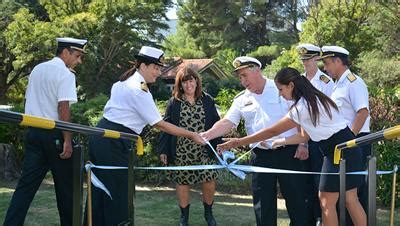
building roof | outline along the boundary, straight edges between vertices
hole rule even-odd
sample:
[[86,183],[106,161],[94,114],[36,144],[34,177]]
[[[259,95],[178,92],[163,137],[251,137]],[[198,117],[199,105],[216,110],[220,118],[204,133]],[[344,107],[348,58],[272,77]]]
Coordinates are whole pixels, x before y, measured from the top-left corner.
[[215,73],[217,78],[227,77],[227,76],[214,61],[213,59],[183,59],[179,57],[174,57],[172,61],[168,66],[163,69],[160,77],[164,79],[174,79],[178,71],[186,66],[190,66],[197,70],[200,74],[205,70],[209,68]]

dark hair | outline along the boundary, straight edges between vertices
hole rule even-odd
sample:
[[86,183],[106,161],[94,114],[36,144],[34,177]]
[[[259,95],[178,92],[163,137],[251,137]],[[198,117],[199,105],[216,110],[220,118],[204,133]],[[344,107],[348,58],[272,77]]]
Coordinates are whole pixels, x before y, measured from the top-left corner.
[[332,118],[332,114],[329,106],[331,106],[338,111],[338,107],[330,98],[320,91],[314,87],[311,83],[306,77],[301,75],[298,70],[293,68],[287,67],[282,69],[277,73],[275,77],[275,81],[283,85],[287,85],[292,81],[294,85],[292,96],[295,102],[290,109],[292,109],[298,102],[302,98],[306,99],[309,115],[310,113],[311,120],[314,126],[318,125],[319,120],[320,110],[318,107],[318,99],[322,105],[330,118]]
[[133,63],[133,66],[122,74],[119,78],[119,82],[120,80],[121,82],[126,80],[133,75],[140,66],[140,64],[145,63],[143,64],[147,65],[151,64],[151,62],[147,62],[139,60],[134,60],[136,61],[130,63]]
[[350,66],[350,62],[348,56],[343,56],[340,55],[336,56],[333,57],[339,58],[342,62],[343,64],[344,65],[348,67]]
[[78,51],[76,50],[75,50],[69,47],[57,47],[56,52],[56,56],[60,56],[63,50],[66,49],[71,53],[75,52],[73,51]]
[[172,94],[176,99],[181,99],[184,92],[182,85],[182,81],[183,82],[194,79],[196,80],[196,82],[195,99],[199,98],[202,94],[202,89],[201,82],[200,78],[198,74],[194,69],[189,66],[185,66],[185,67],[179,70],[175,78],[175,85]]

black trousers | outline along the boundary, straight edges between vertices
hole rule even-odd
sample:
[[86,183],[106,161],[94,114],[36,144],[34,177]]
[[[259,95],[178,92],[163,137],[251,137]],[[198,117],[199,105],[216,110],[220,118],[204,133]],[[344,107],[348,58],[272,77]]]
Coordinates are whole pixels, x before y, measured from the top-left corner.
[[[285,174],[263,173],[253,173],[252,182],[253,202],[257,225],[260,226],[277,226],[277,183],[279,182],[280,189],[286,202],[286,207],[291,221],[290,225],[295,226],[302,226],[307,225],[307,211],[305,207],[305,195],[306,181],[304,175],[296,174]],[[252,157],[252,165],[256,166],[280,169],[299,170],[304,170],[303,162],[293,157],[297,149],[297,145],[278,148],[277,150],[266,150],[255,148]]]
[[[319,185],[320,177],[319,173],[314,175],[306,175],[307,179],[307,187],[308,185],[307,194],[307,208],[309,212],[309,225],[316,226],[316,220],[321,217],[321,210],[320,203],[318,195],[319,191]],[[305,160],[306,166],[306,171],[317,172],[321,172],[323,161],[323,156],[317,143],[311,140],[308,142],[309,158]]]
[[[99,226],[104,225],[117,225],[128,220],[128,173],[126,169],[113,170],[93,169],[93,172],[111,193],[112,199],[102,190],[92,186],[92,219],[93,225]],[[128,166],[129,153],[131,150],[131,141],[122,139],[113,139],[96,136],[91,136],[89,139],[89,153],[90,159],[95,165],[116,166]],[[96,127],[124,132],[133,133],[132,131],[122,125],[111,122],[103,118]]]
[[60,159],[59,155],[63,150],[63,139],[62,132],[57,130],[49,130],[33,128],[28,128],[25,137],[25,156],[22,170],[22,174],[12,198],[4,223],[5,226],[23,226],[27,212],[32,201],[37,191],[48,171],[51,170],[54,182],[58,209],[60,217],[60,221],[62,226],[72,225],[72,204],[73,200],[72,191],[73,188],[72,183],[73,174],[72,173],[72,157],[66,160]]

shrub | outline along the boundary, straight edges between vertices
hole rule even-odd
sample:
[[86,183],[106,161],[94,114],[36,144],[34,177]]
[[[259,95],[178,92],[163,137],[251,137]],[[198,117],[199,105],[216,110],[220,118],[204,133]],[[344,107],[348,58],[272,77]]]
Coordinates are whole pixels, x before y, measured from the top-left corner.
[[393,88],[398,86],[398,80],[400,77],[400,61],[394,57],[390,58],[382,52],[376,50],[374,51],[361,53],[357,61],[356,67],[359,68],[360,75],[367,83],[380,88]]
[[[13,145],[16,151],[17,161],[21,163],[24,156],[23,145],[24,136],[26,127],[23,127],[17,124],[14,124],[5,122],[0,124],[0,141],[1,143],[5,143]],[[10,110],[16,112],[24,112],[23,108],[24,109],[22,104],[20,104],[12,107]]]
[[[377,131],[397,125],[399,122],[399,112],[400,100],[399,95],[400,93],[398,89],[382,89],[375,87],[370,87],[370,91],[371,129],[373,131]],[[398,150],[400,150],[400,140],[398,139],[393,141],[387,140],[382,141],[373,144],[374,152],[377,159],[377,168],[380,170],[392,170],[393,166],[400,163],[400,154]],[[385,206],[389,206],[390,205],[392,190],[392,177],[388,175],[383,175],[378,182],[377,189],[378,200]],[[396,194],[396,203],[399,207],[400,196]],[[396,182],[398,188],[400,185],[400,181]]]

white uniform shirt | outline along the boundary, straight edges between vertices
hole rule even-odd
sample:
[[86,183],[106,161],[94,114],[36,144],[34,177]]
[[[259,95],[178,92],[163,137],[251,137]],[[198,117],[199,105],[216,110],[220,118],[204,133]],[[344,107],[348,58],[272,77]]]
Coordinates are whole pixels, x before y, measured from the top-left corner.
[[63,101],[69,101],[71,104],[77,102],[77,98],[75,76],[66,66],[63,60],[58,57],[55,57],[51,60],[40,64],[35,67],[34,68],[29,76],[28,84],[25,96],[26,100],[25,107],[25,113],[31,115],[48,118],[55,120],[59,120],[58,109],[58,102]]
[[[322,71],[318,69],[316,73],[312,79],[310,81],[314,87],[329,97],[331,96],[334,85],[334,83],[330,77],[322,72]],[[306,76],[305,74],[302,75]]]
[[148,124],[152,126],[162,120],[161,116],[154,102],[152,95],[149,90],[146,91],[141,88],[142,83],[146,82],[140,73],[136,71],[133,75],[126,80],[122,82],[119,81],[113,84],[111,91],[111,96],[104,109],[104,117],[110,121],[121,124],[139,134],[141,133],[144,127]]
[[287,117],[291,119],[302,127],[307,133],[313,141],[317,142],[321,140],[326,140],[334,134],[343,129],[347,126],[342,115],[334,108],[330,107],[332,118],[329,118],[329,116],[319,101],[319,113],[320,111],[319,119],[316,126],[313,125],[310,115],[308,111],[307,103],[302,97],[296,105],[291,109],[287,115]]
[[[340,111],[344,117],[348,126],[351,128],[353,122],[358,111],[363,108],[367,108],[369,110],[368,94],[368,90],[366,85],[362,79],[358,76],[353,74],[352,75],[350,70],[346,70],[342,75],[339,80],[335,82],[335,84],[331,98],[337,105]],[[361,132],[370,132],[370,116],[368,116],[365,122],[360,131]],[[350,79],[354,80],[351,83]]]
[[[243,118],[245,122],[245,128],[248,135],[250,135],[264,128],[272,126],[287,114],[288,110],[292,103],[287,101],[279,96],[279,92],[273,80],[269,79],[266,79],[266,83],[262,94],[257,94],[253,93],[246,89],[243,94],[239,94],[234,100],[232,105],[224,118],[228,120],[237,126],[240,122],[240,119]],[[284,137],[288,137],[296,133],[297,129],[292,129],[281,134],[273,138]],[[253,148],[256,143],[254,143],[249,146]],[[259,145],[260,149],[264,147]]]

